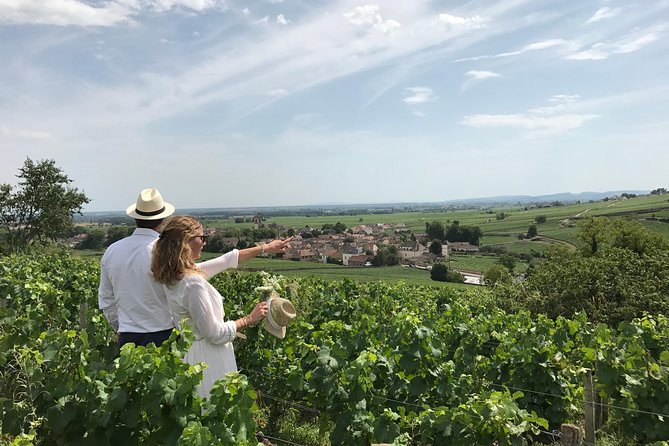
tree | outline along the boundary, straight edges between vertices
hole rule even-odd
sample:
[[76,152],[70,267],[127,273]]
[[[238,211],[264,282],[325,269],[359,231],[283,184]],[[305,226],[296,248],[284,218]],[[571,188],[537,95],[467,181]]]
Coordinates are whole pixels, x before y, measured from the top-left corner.
[[108,229],[104,243],[104,246],[108,246],[117,241],[130,235],[134,230],[134,228],[129,226],[113,226]]
[[448,266],[444,263],[437,262],[433,265],[430,274],[431,280],[437,281],[446,282],[448,274]]
[[426,223],[426,232],[428,239],[435,240],[444,240],[445,236],[445,229],[442,223],[436,221],[431,222],[433,223]]
[[513,254],[505,253],[501,255],[500,256],[498,260],[499,264],[505,267],[509,270],[510,273],[513,273],[515,266],[516,262],[516,258]]
[[536,225],[530,225],[527,232],[527,238],[532,238],[536,236],[537,236],[538,233]]
[[535,217],[535,221],[537,224],[541,224],[546,223],[547,219],[548,218],[544,215],[539,215]]
[[504,265],[496,264],[491,266],[489,270],[484,274],[483,279],[483,283],[489,286],[493,286],[497,284],[509,284],[513,282],[513,278],[508,269]]
[[82,206],[90,202],[89,198],[77,189],[69,186],[72,180],[57,167],[54,160],[42,160],[35,163],[28,157],[17,175],[19,181],[16,187],[6,184],[0,185],[0,227],[4,227],[7,248],[12,251],[22,250],[30,244],[39,241],[54,240],[68,231],[73,225],[73,217],[75,213],[81,214]]
[[438,256],[442,256],[442,242],[439,240],[433,240],[429,247],[429,252]]
[[87,234],[85,238],[75,246],[75,249],[99,250],[103,248],[106,236],[105,232],[100,229],[95,229]]

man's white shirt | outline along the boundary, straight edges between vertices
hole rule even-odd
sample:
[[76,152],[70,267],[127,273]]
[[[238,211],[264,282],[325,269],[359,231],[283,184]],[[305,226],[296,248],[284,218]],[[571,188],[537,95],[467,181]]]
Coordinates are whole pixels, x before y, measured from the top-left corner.
[[161,285],[152,280],[150,269],[152,249],[160,234],[152,229],[136,228],[132,235],[110,245],[103,256],[101,262],[100,284],[98,292],[99,306],[116,332],[137,332],[144,333],[155,332],[174,328],[174,323],[168,308],[166,297]]
[[[150,269],[153,247],[160,234],[152,229],[136,228],[132,235],[116,242],[109,246],[102,258],[98,299],[99,307],[115,331],[123,333],[133,332],[140,333],[147,333],[173,329],[175,325],[167,303],[167,299],[163,286],[153,280]],[[225,270],[238,267],[239,250],[235,249],[216,258],[197,264],[197,267],[205,271],[207,279]]]

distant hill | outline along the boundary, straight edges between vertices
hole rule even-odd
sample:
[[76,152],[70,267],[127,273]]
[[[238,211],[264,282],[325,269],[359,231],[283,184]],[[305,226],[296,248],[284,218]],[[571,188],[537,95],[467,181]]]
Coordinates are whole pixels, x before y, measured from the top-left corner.
[[[458,199],[435,202],[360,203],[359,204],[327,203],[293,206],[270,206],[215,208],[182,208],[178,212],[201,217],[223,215],[248,215],[258,213],[265,215],[288,213],[295,213],[308,212],[316,210],[320,212],[353,210],[362,209],[373,212],[380,211],[392,212],[404,208],[432,208],[451,205],[456,206],[465,205],[469,206],[514,205],[523,205],[559,202],[566,204],[601,200],[607,197],[617,197],[624,193],[640,195],[647,195],[651,191],[641,190],[622,190],[618,191],[570,193],[561,193],[535,196],[525,195],[514,195]],[[82,216],[75,216],[75,221],[88,220],[100,220],[107,221],[111,219],[128,220],[124,211],[109,211],[107,212],[84,212]]]
[[515,195],[473,198],[467,199],[461,199],[445,201],[448,204],[523,204],[544,203],[548,203],[558,201],[564,203],[586,202],[591,201],[601,200],[608,197],[614,197],[619,196],[623,193],[641,195],[647,195],[651,191],[643,190],[621,190],[619,191],[593,192],[569,193],[559,193],[547,195],[532,196],[526,195]]

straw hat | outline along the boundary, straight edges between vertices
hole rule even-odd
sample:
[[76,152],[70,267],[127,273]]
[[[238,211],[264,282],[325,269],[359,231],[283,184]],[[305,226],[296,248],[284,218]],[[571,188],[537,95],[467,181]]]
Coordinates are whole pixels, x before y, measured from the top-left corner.
[[292,303],[288,300],[280,297],[274,291],[268,301],[269,307],[267,315],[263,322],[263,327],[270,333],[280,339],[284,339],[286,332],[286,327],[296,316],[296,310]]
[[171,204],[164,202],[160,193],[156,188],[143,189],[139,195],[136,203],[129,206],[126,211],[127,215],[133,218],[143,220],[156,220],[165,218],[169,216],[175,211],[175,207]]

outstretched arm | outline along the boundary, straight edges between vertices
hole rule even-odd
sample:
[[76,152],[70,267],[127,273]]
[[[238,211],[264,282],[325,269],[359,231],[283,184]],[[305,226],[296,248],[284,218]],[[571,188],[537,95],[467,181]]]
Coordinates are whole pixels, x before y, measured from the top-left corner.
[[269,253],[273,254],[286,252],[290,247],[289,243],[292,239],[292,237],[284,240],[274,240],[266,244],[260,244],[256,246],[249,248],[243,249],[239,251],[239,263],[243,262],[264,253]]

